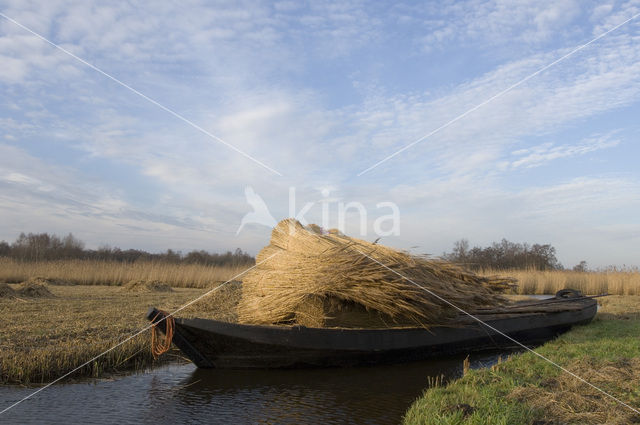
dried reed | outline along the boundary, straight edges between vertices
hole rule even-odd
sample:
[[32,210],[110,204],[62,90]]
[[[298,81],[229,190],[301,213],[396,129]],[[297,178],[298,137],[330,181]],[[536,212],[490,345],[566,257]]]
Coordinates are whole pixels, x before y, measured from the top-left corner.
[[[517,294],[555,294],[559,289],[570,288],[578,290],[585,294],[593,295],[605,293],[616,295],[640,295],[640,272],[632,270],[624,271],[598,271],[582,272],[567,270],[537,270],[533,269],[523,270],[513,270],[502,271],[518,280]],[[501,271],[493,270],[485,270],[486,274],[494,274]]]
[[432,295],[426,289],[467,310],[503,304],[505,300],[498,293],[510,287],[515,281],[509,278],[483,277],[467,272],[448,262],[413,255],[387,247],[348,237],[336,232],[325,234],[314,227],[305,229],[297,220],[289,219],[280,222],[273,230],[270,244],[257,255],[258,266],[243,278],[243,294],[238,311],[240,321],[248,323],[301,323],[301,317],[308,317],[322,324],[327,309],[320,308],[310,311],[308,304],[329,299],[334,304],[356,304],[383,317],[390,325],[410,323],[423,326],[447,323],[456,314],[455,310]]
[[40,277],[53,285],[68,284],[91,285],[123,285],[132,280],[162,281],[174,287],[206,288],[217,282],[225,281],[245,270],[249,266],[208,266],[197,264],[176,264],[163,262],[145,261],[137,261],[132,263],[111,261],[89,260],[28,261],[19,261],[8,258],[0,258],[0,282],[18,283],[31,279]]

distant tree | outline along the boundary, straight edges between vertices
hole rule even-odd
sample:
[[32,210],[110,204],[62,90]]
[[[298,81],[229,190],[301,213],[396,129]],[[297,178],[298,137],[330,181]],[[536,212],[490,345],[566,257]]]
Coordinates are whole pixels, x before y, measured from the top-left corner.
[[101,260],[109,260],[113,258],[113,249],[108,245],[104,244],[99,246],[97,250],[88,253],[88,257],[92,259]]
[[5,257],[9,255],[11,251],[11,247],[10,246],[7,242],[3,241],[0,241],[0,257]]
[[84,242],[74,237],[72,233],[70,233],[62,239],[62,245],[59,256],[63,258],[77,258],[83,256],[85,246]]
[[588,266],[586,261],[584,260],[583,260],[578,264],[573,267],[573,271],[580,272],[587,272],[588,270]]
[[562,265],[557,261],[555,248],[548,244],[543,245],[539,244],[530,245],[526,243],[514,243],[504,239],[499,242],[495,242],[484,248],[476,246],[470,249],[468,241],[465,238],[455,242],[452,252],[443,254],[443,258],[450,261],[463,264],[467,267],[474,269],[491,268],[503,269],[518,268],[532,268],[540,270],[553,269],[561,269]]
[[255,260],[252,256],[238,248],[234,252],[228,251],[223,254],[214,253],[210,253],[204,250],[192,251],[185,255],[183,261],[190,264],[216,265],[225,266],[233,266],[249,264],[253,264]]
[[460,239],[454,243],[454,247],[452,253],[452,254],[462,262],[466,262],[468,260],[469,248],[469,241],[466,239]]
[[47,259],[50,251],[61,248],[62,243],[58,237],[54,236],[53,237],[46,233],[34,234],[32,233],[26,234],[22,232],[12,246],[12,251],[14,255],[20,259],[36,261]]
[[531,248],[529,255],[532,261],[531,267],[532,266],[537,269],[543,270],[546,269],[562,269],[562,266],[559,262],[556,257],[556,249],[552,246],[548,244],[543,245],[535,244]]
[[173,251],[172,249],[168,249],[164,256],[163,260],[173,263],[179,263],[182,258],[181,253],[179,252]]
[[205,264],[207,263],[209,259],[209,255],[206,251],[202,250],[196,251],[195,250],[190,252],[185,256],[185,262],[191,264]]
[[141,261],[153,261],[175,263],[194,263],[206,265],[236,265],[255,264],[255,258],[238,248],[234,251],[228,251],[222,254],[208,252],[204,250],[193,251],[184,256],[181,252],[170,249],[162,253],[150,253],[144,250],[130,249],[125,250],[107,245],[102,245],[96,250],[87,250],[83,241],[77,238],[70,233],[64,237],[46,233],[21,233],[13,243],[0,242],[0,256],[5,256],[24,261],[33,261],[67,259],[90,259],[108,261],[130,262]]

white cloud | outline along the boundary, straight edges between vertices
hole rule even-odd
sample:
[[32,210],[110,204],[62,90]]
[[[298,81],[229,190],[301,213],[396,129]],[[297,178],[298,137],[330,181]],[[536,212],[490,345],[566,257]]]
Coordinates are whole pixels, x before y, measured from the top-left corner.
[[5,181],[13,183],[20,183],[28,185],[37,185],[41,184],[41,181],[37,179],[20,173],[14,172],[9,172],[4,178]]
[[[627,0],[629,1],[611,2],[605,2],[594,8],[591,18],[591,20],[594,24],[593,31],[593,35],[598,35],[620,24],[640,12],[640,1],[636,0]],[[631,22],[627,25],[636,27],[638,26],[637,22]]]
[[533,187],[520,192],[520,197],[526,204],[526,208],[522,208],[519,214],[540,221],[553,214],[555,220],[566,223],[575,220],[596,218],[604,211],[619,211],[623,215],[640,205],[640,187],[637,181],[625,178],[613,177],[580,177],[559,184],[543,187]]
[[[448,174],[485,172],[493,168],[510,146],[525,137],[545,137],[554,132],[604,112],[635,104],[640,98],[640,52],[633,37],[622,34],[601,40],[599,45],[549,69],[477,110],[368,173],[394,173],[401,179],[416,173],[419,168],[432,167]],[[360,143],[359,152],[376,152],[357,162],[361,171],[491,97],[563,55],[567,50],[560,50],[508,63],[454,89],[449,93],[434,99],[430,96],[397,96],[377,104],[376,109],[362,111],[361,115],[381,115],[380,108],[393,115],[392,124],[370,129],[373,136],[366,136],[366,143]]]
[[[606,14],[628,12],[628,5],[580,10],[576,2],[539,3],[523,2],[518,8],[502,2],[471,2],[446,6],[442,12],[427,4],[427,10],[399,16],[411,7],[373,8],[359,2],[288,3],[215,6],[159,4],[155,7],[52,2],[37,14],[34,4],[15,2],[5,12],[30,26],[286,175],[279,178],[211,139],[6,22],[1,22],[0,54],[14,61],[0,71],[3,91],[1,127],[7,140],[31,145],[32,156],[5,146],[3,167],[5,233],[37,223],[45,231],[49,222],[61,228],[77,223],[96,240],[116,234],[123,242],[158,237],[166,249],[173,239],[207,244],[210,239],[223,248],[240,241],[257,248],[267,235],[258,228],[236,240],[231,236],[245,211],[244,186],[251,185],[281,214],[286,214],[288,186],[297,186],[302,197],[320,197],[317,187],[333,187],[342,200],[361,199],[369,205],[389,198],[400,204],[406,221],[406,243],[413,246],[416,238],[433,240],[435,246],[445,246],[459,234],[491,239],[502,230],[532,238],[536,233],[517,233],[535,214],[543,222],[557,216],[569,217],[569,206],[596,208],[596,199],[612,199],[605,191],[593,191],[594,186],[612,189],[623,200],[622,186],[634,193],[637,183],[633,179],[552,181],[548,187],[514,192],[502,188],[501,179],[515,169],[536,166],[625,145],[625,134],[557,142],[556,131],[584,127],[584,122],[621,108],[636,108],[640,93],[640,54],[632,26],[622,29],[548,70],[358,179],[355,174],[570,51],[574,40],[608,19]],[[451,77],[457,83],[438,87],[395,89],[396,81],[368,77],[369,67],[397,71],[377,45],[393,38],[397,29],[405,46],[383,45],[419,59],[426,68],[441,66],[407,47],[431,38],[428,44],[491,51],[504,41],[527,47],[496,64],[474,65],[475,55],[455,65],[468,68]],[[131,171],[131,186],[87,178],[95,174],[84,162],[121,165]],[[77,155],[66,168],[47,163],[58,145]],[[355,96],[331,85],[338,79],[358,78]],[[387,16],[420,30],[414,32],[393,26]],[[54,189],[38,192],[34,178]],[[607,134],[608,127],[580,134]],[[594,18],[589,26],[579,20],[586,14]],[[532,140],[538,145],[514,151]],[[153,187],[154,193],[141,193],[140,187]]]
[[519,157],[511,162],[511,168],[517,168],[521,167],[528,168],[538,167],[556,159],[582,155],[600,150],[618,146],[620,140],[611,140],[609,136],[601,136],[585,140],[578,144],[574,145],[563,145],[557,146],[550,142],[512,152],[512,156]]
[[[413,21],[424,19],[424,24],[428,31],[421,39],[421,44],[424,49],[446,49],[451,43],[467,45],[476,45],[480,42],[493,46],[518,43],[527,46],[535,46],[554,40],[561,39],[571,33],[574,21],[581,13],[581,6],[593,7],[590,3],[586,4],[571,0],[566,0],[549,2],[532,0],[520,1],[516,3],[509,1],[484,1],[471,0],[444,4],[431,4],[427,3],[412,7],[406,12],[401,7],[399,13],[407,13],[406,18]],[[432,19],[433,14],[439,15],[442,19]]]
[[[235,244],[232,229],[227,229],[216,216],[229,220],[229,213],[213,202],[208,202],[207,207],[210,214],[195,215],[193,205],[191,212],[184,214],[169,200],[169,206],[160,200],[153,205],[140,205],[126,201],[122,194],[109,185],[93,180],[88,181],[74,170],[46,163],[18,148],[0,144],[0,215],[3,219],[0,225],[0,239],[11,240],[21,231],[41,231],[63,233],[72,232],[95,247],[101,243],[112,243],[111,238],[129,241],[130,246],[157,249],[153,244],[154,239],[170,240],[170,235],[181,241],[191,241],[191,245],[179,246],[185,249],[208,246],[213,249],[224,249]],[[203,234],[209,236],[209,242],[202,238]],[[142,239],[136,242],[136,236]],[[123,229],[130,229],[128,233]]]

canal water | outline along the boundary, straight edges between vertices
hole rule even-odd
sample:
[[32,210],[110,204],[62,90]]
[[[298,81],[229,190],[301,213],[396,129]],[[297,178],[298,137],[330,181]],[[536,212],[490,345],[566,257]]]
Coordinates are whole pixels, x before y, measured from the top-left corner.
[[[0,416],[0,423],[33,424],[58,424],[85,423],[102,424],[125,423],[154,424],[198,423],[213,424],[398,424],[409,406],[427,388],[429,379],[444,375],[445,380],[460,377],[464,357],[453,357],[446,360],[416,362],[406,364],[369,367],[295,370],[211,370],[197,369],[191,364],[173,364],[142,373],[106,380],[54,385],[11,409]],[[0,387],[0,410],[21,399],[38,388]],[[498,354],[481,354],[470,358],[472,368],[487,367],[497,362]]]

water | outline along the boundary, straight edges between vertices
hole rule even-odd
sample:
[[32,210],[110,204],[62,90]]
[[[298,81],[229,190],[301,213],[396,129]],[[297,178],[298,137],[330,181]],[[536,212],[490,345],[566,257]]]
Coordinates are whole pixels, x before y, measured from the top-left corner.
[[[0,423],[39,424],[43,423],[56,424],[85,423],[106,424],[121,423],[162,424],[187,423],[234,424],[398,424],[408,407],[427,387],[429,378],[444,375],[447,380],[461,375],[463,357],[455,357],[447,360],[429,361],[397,365],[342,369],[282,370],[211,370],[197,369],[192,364],[171,365],[138,374],[111,379],[52,386],[1,415]],[[0,410],[33,392],[34,388],[0,387]],[[471,367],[488,367],[496,362],[497,354],[484,354],[471,357]]]

